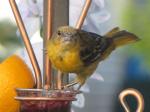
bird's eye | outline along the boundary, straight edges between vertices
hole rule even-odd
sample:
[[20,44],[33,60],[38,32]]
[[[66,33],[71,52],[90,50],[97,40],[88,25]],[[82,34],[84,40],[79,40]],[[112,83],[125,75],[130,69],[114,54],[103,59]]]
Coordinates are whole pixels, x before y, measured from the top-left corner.
[[56,33],[59,35],[61,35],[61,32],[59,31]]

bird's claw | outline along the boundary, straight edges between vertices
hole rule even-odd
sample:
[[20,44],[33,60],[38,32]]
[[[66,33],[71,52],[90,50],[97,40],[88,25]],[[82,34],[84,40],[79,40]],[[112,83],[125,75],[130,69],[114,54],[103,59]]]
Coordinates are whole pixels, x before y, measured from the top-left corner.
[[68,84],[62,87],[64,88],[68,88],[73,86],[79,83],[76,82],[75,82]]
[[[71,83],[66,85],[62,87],[62,89],[66,89],[71,87],[79,83],[77,82],[73,82]],[[79,85],[77,88],[77,90],[81,90],[80,89],[82,85]]]

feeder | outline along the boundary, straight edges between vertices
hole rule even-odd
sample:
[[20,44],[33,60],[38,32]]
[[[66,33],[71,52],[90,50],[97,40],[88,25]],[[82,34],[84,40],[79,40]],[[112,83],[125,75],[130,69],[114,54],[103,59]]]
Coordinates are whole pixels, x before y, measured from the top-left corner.
[[[21,105],[20,108],[20,112],[70,112],[71,110],[71,102],[76,100],[75,96],[81,92],[76,90],[72,88],[62,89],[63,84],[64,85],[68,83],[67,82],[68,77],[66,77],[65,83],[62,79],[62,73],[58,71],[54,76],[54,73],[51,67],[51,64],[46,54],[43,54],[44,60],[43,58],[44,66],[43,75],[41,72],[35,55],[27,33],[23,22],[16,3],[15,0],[9,0],[10,4],[16,20],[20,33],[25,45],[28,54],[34,71],[36,84],[36,88],[30,89],[25,89],[19,88],[21,89],[16,88],[17,96],[14,98],[19,101],[20,101]],[[44,0],[44,19],[43,17],[44,23],[44,44],[43,48],[47,47],[46,46],[46,42],[51,38],[52,33],[58,26],[63,25],[67,25],[68,23],[68,18],[67,14],[69,9],[64,7],[69,5],[69,1],[67,0]],[[142,95],[137,91],[133,89],[132,90],[128,89],[130,90],[123,91],[120,95],[120,100],[126,112],[130,112],[129,108],[127,106],[125,101],[124,100],[127,95],[132,95],[137,98],[139,104],[139,108],[141,108],[137,110],[137,112],[141,112],[143,111],[144,103]],[[84,6],[80,17],[76,25],[76,28],[79,29],[81,28],[83,23],[86,16],[92,0],[86,0],[86,2]],[[57,20],[58,18],[56,13],[58,12],[59,6],[63,6],[66,10],[65,17],[67,18],[63,17],[63,21],[61,22]],[[41,80],[44,79],[43,81]]]
[[[50,62],[46,54],[42,54],[44,55],[44,72],[41,76],[41,72],[35,55],[27,33],[23,22],[16,3],[15,0],[9,0],[11,7],[13,12],[20,32],[26,48],[28,54],[34,71],[36,83],[36,88],[32,89],[16,89],[17,95],[15,99],[20,101],[21,105],[20,108],[20,112],[70,112],[71,110],[71,102],[77,99],[75,99],[76,94],[79,94],[80,92],[73,89],[62,89],[62,85],[64,85],[62,80],[62,76],[60,72],[58,72],[56,80],[53,80],[54,74],[52,74],[52,70]],[[57,15],[55,13],[56,8],[52,6],[57,4],[60,4],[56,2],[61,2],[69,6],[69,2],[65,0],[61,1],[55,0],[44,0],[44,44],[43,48],[47,47],[46,46],[46,42],[51,38],[52,32],[52,31],[56,30],[52,28],[56,27],[55,28],[61,25],[57,24],[59,25],[54,25],[54,23],[58,22],[53,19],[53,15]],[[77,23],[76,28],[80,29],[83,23],[88,11],[89,7],[91,3],[91,0],[86,0],[83,10],[79,19]],[[68,15],[65,20],[66,22],[68,17]],[[66,23],[62,23],[67,25],[67,21]],[[43,80],[44,78],[43,83],[42,82],[42,78]]]

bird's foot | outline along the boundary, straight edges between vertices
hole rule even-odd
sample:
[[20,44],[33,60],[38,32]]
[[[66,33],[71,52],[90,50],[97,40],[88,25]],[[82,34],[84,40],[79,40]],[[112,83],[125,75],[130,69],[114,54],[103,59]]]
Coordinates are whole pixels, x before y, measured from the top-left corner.
[[79,83],[75,82],[73,82],[71,83],[64,86],[63,85],[63,89],[71,87]]
[[[72,87],[75,85],[77,85],[79,83],[77,82],[73,82],[71,83],[66,85],[61,88],[64,89]],[[77,87],[78,92],[82,86],[82,85],[79,84],[80,85]]]

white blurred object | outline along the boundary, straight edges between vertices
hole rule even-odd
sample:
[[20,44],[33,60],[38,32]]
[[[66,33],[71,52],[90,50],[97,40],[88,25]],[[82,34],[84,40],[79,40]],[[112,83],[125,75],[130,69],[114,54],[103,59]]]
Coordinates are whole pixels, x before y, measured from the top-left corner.
[[0,21],[3,20],[7,20],[5,19],[9,20],[14,23],[15,21],[13,14],[11,10],[10,3],[9,5],[9,0],[0,0]]
[[[28,34],[30,38],[32,37],[34,33],[41,29],[42,20],[43,14],[43,0],[18,0],[18,6],[22,17]],[[105,9],[104,0],[93,0],[87,16],[85,20],[83,28],[86,30],[93,32],[100,32],[100,24],[106,22],[110,17],[110,13]],[[75,26],[78,19],[81,13],[83,7],[86,0],[70,0],[70,9],[69,13],[70,22],[70,26]]]
[[[91,32],[99,33],[100,31],[100,26],[101,28],[100,24],[106,22],[110,17],[110,13],[105,9],[104,0],[93,0],[90,8],[88,12],[88,14],[85,20],[83,27],[83,29]],[[74,26],[73,27],[75,26],[78,19],[81,13],[83,7],[86,0],[70,0],[70,26]]]
[[35,32],[31,39],[30,39],[32,44],[37,43],[43,42],[43,40],[40,35],[40,31],[36,31],[38,32]]
[[90,92],[90,88],[88,84],[85,83],[81,88],[81,91],[85,93],[89,93]]
[[[32,45],[33,48],[35,52],[36,57],[38,61],[41,71],[42,74],[43,72],[43,48],[42,50],[43,44],[42,43],[44,42],[38,42],[40,43],[36,43]],[[26,64],[28,64],[32,71],[33,71],[33,69],[28,55],[26,50],[25,49],[17,54],[20,56],[25,60]]]
[[18,3],[18,7],[22,17],[23,21],[25,25],[25,27],[30,38],[34,35],[34,33],[38,31],[39,30],[40,30],[42,22],[43,10],[43,0],[19,0]]
[[[93,24],[97,30],[100,30],[101,24],[107,21],[107,19],[108,21],[111,16],[110,13],[106,10],[103,9],[102,11],[93,13],[89,15],[89,19],[91,20],[91,24],[92,22]],[[95,21],[96,21],[96,22],[95,23]]]
[[85,98],[83,94],[79,94],[76,96],[77,100],[78,101],[73,101],[72,103],[75,107],[82,108],[83,108],[85,104],[84,101],[85,103]]
[[97,72],[93,73],[93,75],[91,77],[91,79],[94,79],[100,81],[104,81],[104,79],[101,74],[100,74]]
[[104,8],[105,4],[105,0],[95,0],[95,5],[96,3],[99,7],[100,8]]

